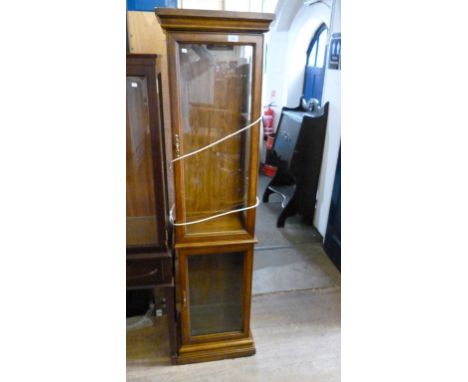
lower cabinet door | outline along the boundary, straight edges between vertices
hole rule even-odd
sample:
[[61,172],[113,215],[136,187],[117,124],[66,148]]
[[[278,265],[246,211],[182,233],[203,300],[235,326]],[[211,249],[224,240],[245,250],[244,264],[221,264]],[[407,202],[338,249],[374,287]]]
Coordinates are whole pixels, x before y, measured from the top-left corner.
[[232,245],[228,246],[184,249],[179,252],[182,294],[182,341],[186,344],[191,344],[247,337],[249,333],[250,308],[252,277],[253,245]]

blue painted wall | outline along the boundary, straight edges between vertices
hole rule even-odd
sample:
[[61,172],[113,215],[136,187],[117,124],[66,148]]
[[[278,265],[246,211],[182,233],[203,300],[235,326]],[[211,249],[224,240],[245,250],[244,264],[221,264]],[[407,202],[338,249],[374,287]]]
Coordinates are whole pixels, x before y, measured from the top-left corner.
[[154,7],[168,7],[177,8],[177,0],[127,0],[127,11],[154,11]]

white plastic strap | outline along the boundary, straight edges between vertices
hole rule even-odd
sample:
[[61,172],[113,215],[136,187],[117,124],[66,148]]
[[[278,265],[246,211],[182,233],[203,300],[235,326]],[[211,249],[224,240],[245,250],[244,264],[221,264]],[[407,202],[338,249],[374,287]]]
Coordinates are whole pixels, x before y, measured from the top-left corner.
[[[255,208],[259,205],[259,198],[257,197],[254,205],[248,207],[237,209],[214,215],[201,219],[193,221],[181,223],[175,223],[173,213],[174,205],[171,209],[169,218],[171,223],[175,226],[183,226],[200,223],[220,217],[230,214],[247,210]],[[259,118],[250,124],[212,143],[194,151],[173,159],[171,163],[181,160],[199,153],[212,147],[250,128],[262,120],[262,115]]]
[[259,199],[257,196],[255,205],[254,205],[247,207],[233,210],[218,214],[205,218],[193,221],[181,223],[176,223],[174,222],[173,211],[174,207],[173,205],[170,211],[170,216],[169,218],[172,225],[177,226],[183,226],[200,223],[230,214],[247,210],[255,208],[259,205]]
[[179,157],[175,158],[171,161],[173,163],[199,153],[228,139],[250,128],[259,122],[262,118],[262,116],[260,116],[257,120],[246,126],[220,139],[208,145],[189,153],[183,155]]

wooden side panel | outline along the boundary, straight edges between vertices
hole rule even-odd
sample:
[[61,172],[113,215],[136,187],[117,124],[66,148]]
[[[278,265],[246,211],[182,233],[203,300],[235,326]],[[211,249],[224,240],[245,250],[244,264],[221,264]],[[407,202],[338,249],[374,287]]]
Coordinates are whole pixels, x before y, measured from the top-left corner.
[[157,55],[165,54],[165,35],[154,13],[150,12],[128,11],[127,14],[129,51],[133,54],[137,53],[146,54],[159,54]]

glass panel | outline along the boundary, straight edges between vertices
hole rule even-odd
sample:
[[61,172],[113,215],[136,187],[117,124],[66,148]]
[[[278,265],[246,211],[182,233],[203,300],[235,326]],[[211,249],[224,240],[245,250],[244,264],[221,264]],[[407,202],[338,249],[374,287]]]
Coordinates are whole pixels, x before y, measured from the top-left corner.
[[317,42],[315,42],[312,49],[310,53],[309,53],[307,66],[311,67],[315,66],[316,61],[317,49]]
[[237,331],[242,331],[243,325],[243,311],[242,306],[243,292],[244,252],[229,253],[202,255],[193,255],[188,257],[189,293],[190,318],[191,326],[191,336]]
[[157,223],[155,213],[155,202],[151,144],[148,103],[147,82],[145,77],[126,77],[127,107],[126,142],[126,183],[127,187],[126,200],[127,222],[127,246],[146,245],[158,245]]
[[327,37],[327,29],[324,29],[321,33],[319,38],[318,41],[319,46],[317,56],[317,60],[316,67],[321,68],[324,66],[325,58],[326,39]]
[[[213,142],[251,123],[251,99],[253,46],[179,44],[179,54],[181,66],[179,84],[180,88],[181,120],[183,136],[181,154],[192,152]],[[184,186],[186,218],[188,222],[247,206],[250,135],[249,130],[184,160]],[[185,226],[188,233],[211,233],[244,229],[244,213],[235,213],[202,223]]]

